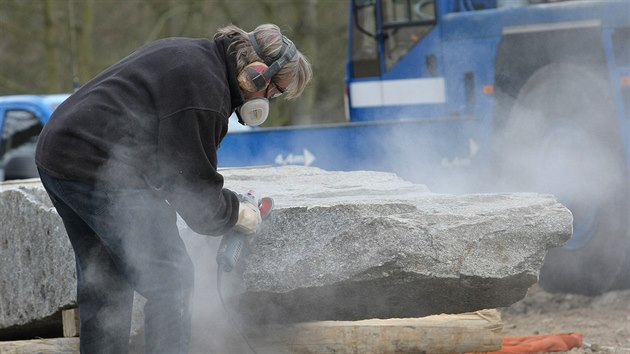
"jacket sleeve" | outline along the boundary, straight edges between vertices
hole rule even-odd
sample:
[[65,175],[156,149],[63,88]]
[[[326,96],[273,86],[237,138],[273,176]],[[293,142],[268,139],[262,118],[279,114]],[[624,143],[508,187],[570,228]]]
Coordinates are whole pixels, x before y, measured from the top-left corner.
[[198,233],[208,235],[222,235],[237,223],[239,203],[236,194],[223,187],[223,176],[217,172],[217,150],[219,143],[227,132],[227,119],[212,111],[196,109],[188,109],[161,119],[159,123],[158,144],[158,162],[163,191],[167,200],[176,210],[191,229]]

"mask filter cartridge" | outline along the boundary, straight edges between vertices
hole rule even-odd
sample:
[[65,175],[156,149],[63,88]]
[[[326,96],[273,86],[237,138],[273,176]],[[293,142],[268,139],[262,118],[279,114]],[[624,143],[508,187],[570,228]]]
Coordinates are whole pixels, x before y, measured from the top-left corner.
[[241,106],[236,109],[236,113],[238,117],[240,122],[245,125],[252,126],[256,126],[260,125],[265,122],[268,116],[269,112],[269,101],[265,98],[254,98],[246,101]]

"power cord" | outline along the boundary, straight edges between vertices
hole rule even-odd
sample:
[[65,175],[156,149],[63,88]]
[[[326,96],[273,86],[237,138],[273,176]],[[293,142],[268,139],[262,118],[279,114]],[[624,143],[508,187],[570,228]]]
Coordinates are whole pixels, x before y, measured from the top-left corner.
[[247,339],[245,335],[236,321],[231,315],[231,314],[227,307],[222,294],[221,288],[221,284],[222,274],[224,273],[223,268],[223,264],[218,264],[217,271],[217,289],[220,301],[225,311],[228,318],[232,325],[236,330],[242,338],[249,348],[253,354],[258,354]]

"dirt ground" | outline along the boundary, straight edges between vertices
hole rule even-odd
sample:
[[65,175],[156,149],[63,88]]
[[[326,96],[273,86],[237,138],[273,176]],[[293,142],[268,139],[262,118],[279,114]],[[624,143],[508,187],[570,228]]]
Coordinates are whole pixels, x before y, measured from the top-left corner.
[[630,353],[630,290],[608,292],[596,297],[589,297],[566,294],[551,294],[544,291],[535,284],[529,291],[525,298],[509,307],[501,310],[505,336],[517,336],[540,335],[571,332],[579,332],[583,334],[584,344],[581,348],[567,352],[572,354],[593,353]]

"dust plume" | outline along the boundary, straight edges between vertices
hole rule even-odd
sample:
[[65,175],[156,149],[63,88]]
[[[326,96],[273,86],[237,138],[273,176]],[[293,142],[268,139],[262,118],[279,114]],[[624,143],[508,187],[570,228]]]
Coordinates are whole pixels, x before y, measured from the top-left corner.
[[[624,150],[623,137],[607,75],[601,68],[578,63],[554,63],[541,68],[530,77],[515,95],[505,92],[495,92],[496,97],[504,99],[495,114],[492,130],[481,130],[473,127],[483,125],[480,121],[459,121],[426,122],[426,126],[411,134],[403,129],[395,130],[383,145],[388,147],[385,157],[397,173],[407,179],[427,185],[431,191],[441,193],[477,193],[532,192],[554,194],[574,215],[574,234],[565,246],[549,253],[541,274],[541,281],[548,290],[593,294],[608,289],[630,285],[623,269],[628,249],[628,169]],[[449,128],[440,131],[436,124]]]

